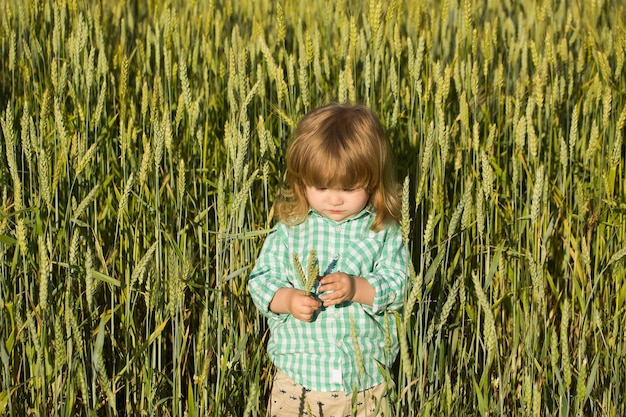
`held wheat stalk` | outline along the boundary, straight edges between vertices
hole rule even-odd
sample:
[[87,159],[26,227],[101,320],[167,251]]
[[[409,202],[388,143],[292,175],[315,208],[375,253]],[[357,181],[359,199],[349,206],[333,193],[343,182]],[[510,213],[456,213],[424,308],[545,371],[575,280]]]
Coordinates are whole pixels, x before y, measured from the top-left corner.
[[293,256],[293,261],[295,269],[301,285],[306,295],[311,295],[314,286],[319,276],[319,266],[316,253],[316,249],[312,248],[309,253],[307,265],[307,273],[305,274],[298,256],[294,251]]

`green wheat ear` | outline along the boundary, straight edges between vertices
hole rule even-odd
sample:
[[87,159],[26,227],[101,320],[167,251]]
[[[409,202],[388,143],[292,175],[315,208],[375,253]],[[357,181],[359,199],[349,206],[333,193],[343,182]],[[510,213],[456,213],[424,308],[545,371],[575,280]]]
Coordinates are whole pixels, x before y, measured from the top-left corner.
[[294,251],[293,256],[293,260],[296,271],[298,275],[299,280],[304,290],[306,295],[311,295],[313,287],[316,281],[319,274],[319,267],[315,248],[312,248],[309,254],[308,261],[308,266],[306,276],[305,274],[297,254]]

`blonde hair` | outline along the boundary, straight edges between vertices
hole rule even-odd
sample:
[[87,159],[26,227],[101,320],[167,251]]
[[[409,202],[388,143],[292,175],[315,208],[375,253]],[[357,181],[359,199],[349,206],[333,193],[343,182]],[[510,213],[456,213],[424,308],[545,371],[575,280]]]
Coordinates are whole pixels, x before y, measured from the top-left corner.
[[383,128],[377,116],[369,109],[361,105],[339,104],[332,103],[313,110],[305,115],[298,124],[293,138],[287,150],[287,175],[288,187],[283,190],[282,197],[278,202],[277,209],[279,220],[291,225],[300,224],[305,218],[310,208],[305,194],[307,185],[322,188],[350,189],[363,188],[370,194],[369,204],[375,209],[375,218],[370,228],[376,231],[382,229],[386,224],[400,221],[400,189],[395,180],[393,159],[388,141]]

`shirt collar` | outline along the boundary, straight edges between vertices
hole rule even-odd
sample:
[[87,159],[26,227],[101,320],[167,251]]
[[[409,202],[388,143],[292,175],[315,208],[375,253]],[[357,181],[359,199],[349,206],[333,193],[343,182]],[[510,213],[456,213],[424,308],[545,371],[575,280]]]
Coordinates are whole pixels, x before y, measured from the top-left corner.
[[369,215],[375,214],[374,207],[369,204],[358,213],[349,217],[338,222],[331,219],[321,214],[313,208],[309,208],[309,214],[322,218],[328,221],[333,223],[340,224],[354,220],[362,218]]

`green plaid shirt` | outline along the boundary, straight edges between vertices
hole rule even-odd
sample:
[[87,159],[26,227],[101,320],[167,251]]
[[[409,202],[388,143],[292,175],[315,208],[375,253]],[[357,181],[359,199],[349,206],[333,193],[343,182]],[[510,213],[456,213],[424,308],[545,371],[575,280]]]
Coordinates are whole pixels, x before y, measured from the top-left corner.
[[[275,365],[295,381],[311,390],[351,392],[356,387],[360,392],[383,382],[385,378],[378,367],[390,368],[398,352],[397,329],[395,315],[388,312],[401,310],[407,278],[408,251],[402,241],[401,233],[397,225],[390,225],[377,233],[369,229],[376,214],[366,207],[361,213],[337,223],[312,210],[304,222],[294,227],[279,223],[267,237],[249,280],[249,291],[255,304],[268,321],[271,333],[267,349],[269,357]],[[277,289],[285,287],[302,288],[293,263],[293,253],[297,254],[305,272],[311,248],[316,248],[320,274],[339,271],[366,278],[376,291],[373,306],[350,302],[322,309],[312,322],[303,322],[288,314],[275,314],[268,309]],[[361,351],[362,367],[358,364],[357,351]]]

